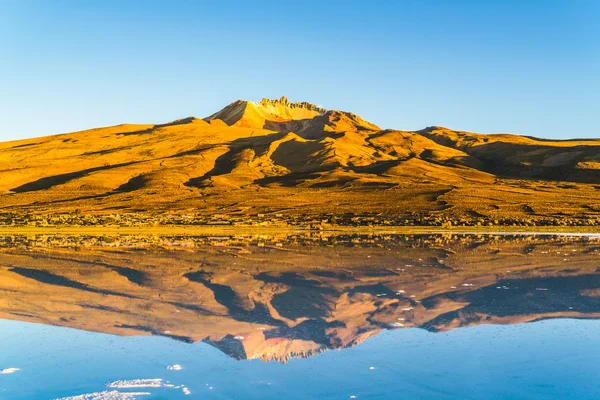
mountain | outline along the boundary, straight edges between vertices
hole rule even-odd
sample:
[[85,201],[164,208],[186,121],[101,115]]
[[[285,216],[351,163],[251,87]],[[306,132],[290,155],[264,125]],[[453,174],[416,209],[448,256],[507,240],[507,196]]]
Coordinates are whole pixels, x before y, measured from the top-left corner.
[[379,131],[380,128],[351,113],[338,111],[330,111],[306,102],[289,102],[285,96],[277,100],[273,100],[264,98],[258,103],[246,101],[237,101],[205,119],[207,121],[221,120],[229,126],[271,130],[277,132],[294,132],[301,136],[316,139],[327,137],[330,133],[354,131]]
[[252,238],[196,238],[192,243],[189,238],[162,238],[160,244],[147,237],[66,237],[45,235],[36,237],[17,236],[0,238],[9,245],[0,245],[0,318],[32,322],[121,335],[158,335],[189,343],[203,341],[237,359],[256,359],[285,362],[294,357],[307,357],[329,350],[355,346],[387,329],[421,328],[434,332],[484,324],[514,324],[552,318],[600,318],[600,274],[598,270],[599,239],[583,237],[500,237],[491,235],[346,237],[342,236],[267,239],[262,247]]
[[478,134],[435,127],[414,131],[383,129],[352,113],[325,109],[306,102],[291,102],[284,97],[277,100],[237,101],[204,119],[190,117],[159,125],[122,125],[32,139],[0,143],[0,211],[19,213],[63,213],[76,211],[96,214],[137,212],[150,213],[220,213],[243,214],[273,212],[290,214],[357,213],[365,212],[395,215],[427,214],[437,216],[503,218],[600,218],[600,139],[552,140],[505,134]]

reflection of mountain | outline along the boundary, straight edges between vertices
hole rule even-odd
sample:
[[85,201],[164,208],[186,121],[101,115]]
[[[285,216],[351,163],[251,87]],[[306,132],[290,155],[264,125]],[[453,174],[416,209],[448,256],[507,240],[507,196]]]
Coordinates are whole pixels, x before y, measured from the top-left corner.
[[600,242],[590,239],[571,239],[530,237],[513,240],[476,236],[450,239],[436,236],[384,239],[374,245],[334,246],[202,246],[192,251],[161,249],[123,249],[100,247],[72,249],[10,247],[0,251],[0,317],[123,335],[161,335],[188,342],[204,341],[235,358],[285,361],[290,358],[310,356],[331,349],[353,346],[385,329],[407,327],[420,327],[434,331],[487,323],[518,323],[556,317],[600,318]]

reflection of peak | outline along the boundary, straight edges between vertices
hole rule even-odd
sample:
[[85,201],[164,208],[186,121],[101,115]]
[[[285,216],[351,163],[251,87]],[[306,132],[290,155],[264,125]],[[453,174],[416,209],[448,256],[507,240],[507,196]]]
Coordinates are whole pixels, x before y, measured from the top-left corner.
[[319,319],[312,319],[292,327],[281,327],[236,334],[238,335],[228,334],[221,338],[207,339],[203,341],[220,350],[232,358],[239,360],[250,359],[259,359],[265,362],[274,361],[284,363],[296,358],[308,358],[333,349],[342,349],[356,346],[381,331],[380,327],[371,327],[363,329],[357,326],[351,326],[337,323],[329,324]]
[[294,358],[307,358],[322,353],[330,348],[310,340],[294,339],[278,337],[276,338],[267,338],[261,331],[235,336],[229,334],[219,340],[205,340],[204,342],[209,344],[236,360],[259,359],[264,362],[274,361],[285,363]]

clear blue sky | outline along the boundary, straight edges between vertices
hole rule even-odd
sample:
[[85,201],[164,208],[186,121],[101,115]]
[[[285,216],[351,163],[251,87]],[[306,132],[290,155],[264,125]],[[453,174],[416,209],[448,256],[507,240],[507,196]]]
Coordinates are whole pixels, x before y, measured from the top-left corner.
[[431,124],[478,132],[507,132],[553,138],[600,137],[597,120],[600,113],[600,1],[504,0],[440,1],[282,1],[50,1],[0,0],[0,140],[25,138],[122,123],[159,123],[191,115],[205,117],[236,99],[257,100],[285,95],[292,101],[310,101],[325,107],[352,111],[382,127],[417,130]]

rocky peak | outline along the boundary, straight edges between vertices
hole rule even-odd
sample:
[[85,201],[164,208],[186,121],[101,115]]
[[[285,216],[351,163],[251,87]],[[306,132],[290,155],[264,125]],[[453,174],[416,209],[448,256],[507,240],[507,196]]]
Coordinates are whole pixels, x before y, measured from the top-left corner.
[[328,110],[308,102],[291,102],[284,96],[278,99],[263,98],[260,102],[245,101],[239,100],[230,104],[223,109],[204,119],[208,122],[219,120],[230,126],[257,129],[262,129],[280,132],[294,132],[305,138],[318,138],[341,132],[352,131],[371,131],[380,130],[377,126],[366,121],[352,113],[334,110]]
[[281,106],[286,107],[292,109],[298,108],[303,109],[314,111],[322,113],[329,111],[318,106],[308,102],[290,102],[287,97],[283,96],[279,99],[272,99],[264,98],[256,104],[264,107],[269,106]]

